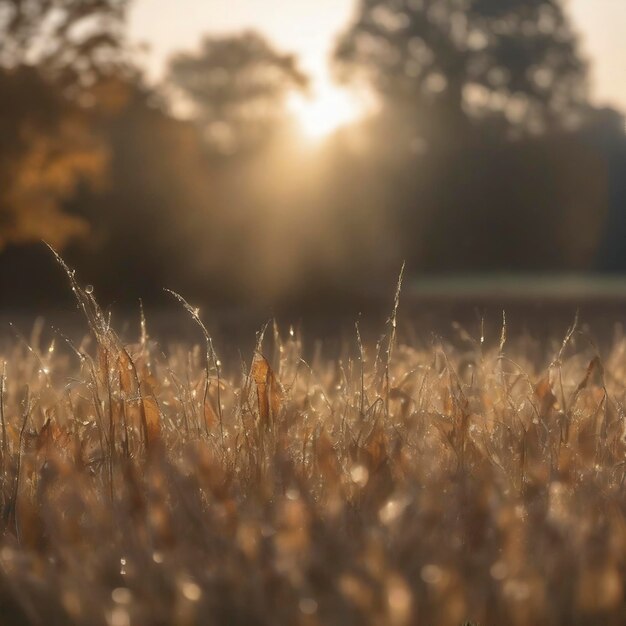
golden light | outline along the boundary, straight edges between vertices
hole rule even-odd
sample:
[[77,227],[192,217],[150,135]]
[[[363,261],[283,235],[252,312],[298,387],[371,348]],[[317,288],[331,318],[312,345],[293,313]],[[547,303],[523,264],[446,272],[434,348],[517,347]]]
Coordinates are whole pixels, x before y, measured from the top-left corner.
[[365,115],[365,105],[355,95],[328,82],[317,86],[311,95],[294,94],[289,101],[289,108],[295,117],[304,135],[312,140],[321,140],[341,128],[357,121]]

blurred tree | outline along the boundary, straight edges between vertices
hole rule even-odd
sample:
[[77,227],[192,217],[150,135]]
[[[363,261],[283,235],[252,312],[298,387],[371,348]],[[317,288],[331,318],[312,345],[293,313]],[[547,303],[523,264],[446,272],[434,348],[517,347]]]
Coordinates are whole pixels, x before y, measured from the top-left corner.
[[205,37],[198,53],[179,53],[171,60],[168,79],[175,91],[174,99],[181,106],[185,106],[199,126],[204,137],[211,147],[223,153],[231,153],[257,146],[264,141],[285,117],[284,105],[288,91],[305,89],[308,82],[306,77],[298,68],[294,56],[275,51],[267,41],[253,31],[238,35],[222,37]]
[[68,251],[68,258],[75,259],[84,275],[99,288],[100,294],[112,299],[135,298],[138,292],[149,301],[154,294],[162,295],[162,287],[176,285],[177,290],[187,288],[192,263],[196,261],[200,250],[212,246],[217,235],[205,225],[214,215],[213,195],[214,178],[209,168],[201,139],[192,124],[174,119],[158,107],[153,106],[151,94],[139,85],[109,80],[98,91],[98,102],[106,101],[106,107],[94,106],[93,121],[97,134],[105,138],[110,151],[105,188],[99,191],[83,187],[68,207],[91,224],[92,234],[89,240],[77,241]]
[[0,67],[8,70],[26,66],[35,66],[48,78],[64,89],[75,89],[79,85],[92,85],[101,77],[114,71],[119,72],[125,61],[124,35],[123,31],[128,0],[0,0]]
[[62,246],[72,237],[84,235],[88,230],[86,221],[63,212],[62,203],[72,196],[82,180],[95,184],[101,179],[106,163],[106,154],[99,142],[90,133],[85,115],[69,105],[54,86],[43,80],[35,68],[22,67],[10,72],[0,72],[0,93],[4,94],[0,101],[0,249],[9,242],[20,243],[44,239],[56,246]]
[[62,247],[69,239],[88,233],[87,221],[64,212],[64,204],[84,182],[92,184],[102,180],[107,161],[106,147],[93,134],[86,105],[95,103],[102,83],[111,76],[129,69],[126,61],[122,29],[127,0],[0,0],[0,199],[0,249],[8,243],[22,243],[44,239]]
[[336,50],[336,62],[343,79],[365,78],[380,96],[386,107],[412,124],[416,134],[410,141],[431,140],[440,142],[446,137],[455,141],[478,121],[483,132],[487,125],[495,129],[496,135],[513,130],[533,133],[577,122],[586,99],[586,65],[579,55],[577,39],[560,0],[361,0],[357,18],[340,40]]

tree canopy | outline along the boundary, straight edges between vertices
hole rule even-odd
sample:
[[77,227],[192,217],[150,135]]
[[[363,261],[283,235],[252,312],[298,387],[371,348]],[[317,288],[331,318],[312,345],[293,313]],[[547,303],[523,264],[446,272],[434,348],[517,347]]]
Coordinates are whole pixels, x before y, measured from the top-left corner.
[[339,73],[345,80],[365,79],[381,97],[385,106],[407,111],[407,117],[426,134],[447,129],[457,134],[473,124],[489,122],[500,131],[513,129],[533,133],[576,122],[586,98],[586,64],[579,54],[577,37],[560,0],[361,0],[356,19],[340,39],[335,57]]
[[204,39],[199,51],[180,53],[171,60],[169,71],[169,80],[178,93],[174,96],[187,105],[193,118],[199,126],[208,144],[223,152],[234,152],[256,145],[265,138],[284,119],[286,98],[290,91],[306,89],[308,79],[298,67],[294,55],[279,53],[259,33],[245,32],[237,35],[217,37],[209,36]]
[[74,88],[79,85],[92,84],[103,75],[121,67],[125,53],[123,49],[125,13],[130,0],[0,0],[0,68],[9,69],[27,65],[38,67],[46,76],[65,88]]
[[106,169],[107,156],[105,147],[94,134],[82,104],[96,99],[96,91],[106,77],[121,73],[126,66],[123,27],[128,0],[0,0],[0,168],[0,248],[9,243],[36,241],[43,238],[60,247],[72,238],[89,232],[87,222],[67,213],[64,206],[81,184],[100,181]]

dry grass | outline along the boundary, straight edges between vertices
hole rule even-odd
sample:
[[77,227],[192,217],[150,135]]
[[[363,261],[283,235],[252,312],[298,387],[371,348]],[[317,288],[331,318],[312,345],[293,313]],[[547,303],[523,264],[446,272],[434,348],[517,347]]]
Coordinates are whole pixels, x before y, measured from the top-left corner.
[[455,348],[443,341],[427,347],[394,344],[395,318],[377,348],[356,343],[340,360],[303,362],[300,337],[267,330],[250,364],[230,368],[239,375],[225,375],[206,332],[204,344],[191,350],[175,346],[166,356],[144,331],[138,344],[122,345],[88,291],[82,289],[69,274],[92,333],[81,346],[17,341],[1,357],[1,466],[0,623],[5,624],[158,624],[459,625],[468,620],[483,625],[625,624],[626,525],[624,411],[626,384],[626,341],[618,339],[603,360],[575,327],[542,364],[522,345],[463,337]]

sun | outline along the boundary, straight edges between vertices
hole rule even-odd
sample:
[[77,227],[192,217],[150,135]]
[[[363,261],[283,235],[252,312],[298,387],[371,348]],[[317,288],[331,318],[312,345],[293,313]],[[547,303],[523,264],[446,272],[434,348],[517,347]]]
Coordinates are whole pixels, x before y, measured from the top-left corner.
[[317,85],[313,92],[307,95],[295,94],[289,99],[289,107],[304,135],[311,140],[320,140],[327,137],[339,129],[357,121],[365,115],[365,108],[355,95],[329,82],[325,82]]

